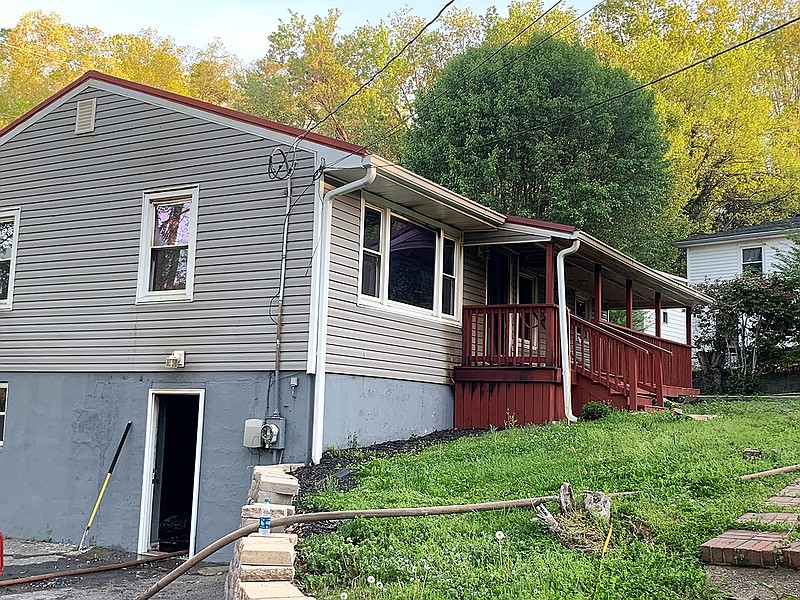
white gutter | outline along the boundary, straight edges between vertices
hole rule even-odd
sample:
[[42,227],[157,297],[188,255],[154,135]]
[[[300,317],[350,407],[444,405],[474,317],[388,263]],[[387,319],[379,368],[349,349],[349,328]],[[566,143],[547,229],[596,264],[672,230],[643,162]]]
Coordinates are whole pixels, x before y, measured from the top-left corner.
[[320,257],[319,262],[320,275],[317,280],[318,284],[317,296],[318,300],[316,363],[314,386],[313,421],[312,430],[311,459],[316,464],[321,460],[323,449],[323,432],[326,368],[326,354],[330,268],[330,246],[332,215],[332,203],[335,198],[368,186],[375,180],[377,170],[374,165],[365,165],[366,173],[364,177],[329,191],[324,196],[321,209],[321,226],[319,242]]
[[565,269],[565,257],[577,251],[581,243],[579,239],[575,239],[570,247],[563,249],[558,253],[556,262],[558,297],[558,304],[560,339],[560,347],[562,376],[563,398],[565,415],[569,422],[577,422],[577,417],[572,413],[571,396],[571,383],[570,346],[566,292]]

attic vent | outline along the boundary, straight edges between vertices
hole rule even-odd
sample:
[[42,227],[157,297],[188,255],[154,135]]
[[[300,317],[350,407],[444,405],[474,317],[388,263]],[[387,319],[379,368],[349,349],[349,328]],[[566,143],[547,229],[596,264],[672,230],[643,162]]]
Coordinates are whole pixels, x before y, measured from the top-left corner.
[[77,106],[76,126],[75,130],[76,134],[89,133],[94,131],[95,122],[96,102],[96,98],[92,98],[78,101]]

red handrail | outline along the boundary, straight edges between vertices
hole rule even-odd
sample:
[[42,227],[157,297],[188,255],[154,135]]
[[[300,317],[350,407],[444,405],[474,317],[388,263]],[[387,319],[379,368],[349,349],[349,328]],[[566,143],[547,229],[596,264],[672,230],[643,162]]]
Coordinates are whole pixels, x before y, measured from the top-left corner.
[[623,331],[634,338],[667,351],[670,353],[662,355],[663,371],[663,385],[687,388],[692,388],[692,346],[648,334],[644,332],[634,331],[613,323],[603,322],[603,325],[613,328],[617,332]]
[[462,367],[487,367],[491,366],[510,367],[557,366],[557,309],[556,305],[536,304],[527,304],[507,305],[472,305],[463,307],[462,338]]

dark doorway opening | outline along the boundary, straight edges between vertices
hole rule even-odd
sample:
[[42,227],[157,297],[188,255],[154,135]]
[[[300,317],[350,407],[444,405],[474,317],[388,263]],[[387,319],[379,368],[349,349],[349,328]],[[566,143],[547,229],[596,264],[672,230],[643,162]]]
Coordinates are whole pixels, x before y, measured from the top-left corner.
[[188,550],[190,546],[193,502],[199,404],[199,396],[195,394],[156,394],[158,417],[153,485],[153,498],[150,543],[150,549],[165,552]]

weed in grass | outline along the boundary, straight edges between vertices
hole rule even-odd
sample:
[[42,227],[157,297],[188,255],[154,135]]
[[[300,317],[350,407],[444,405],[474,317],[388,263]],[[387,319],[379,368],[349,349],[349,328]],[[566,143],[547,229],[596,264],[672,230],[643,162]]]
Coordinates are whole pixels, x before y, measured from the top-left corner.
[[[636,496],[616,498],[612,507],[614,531],[598,586],[599,554],[568,549],[539,524],[531,522],[532,511],[522,509],[437,517],[373,520],[359,519],[345,523],[336,533],[304,539],[300,547],[306,560],[298,574],[318,600],[335,600],[345,590],[351,600],[379,597],[396,600],[457,600],[473,598],[590,600],[596,593],[596,599],[711,599],[717,597],[707,585],[698,545],[732,526],[742,513],[763,511],[763,501],[797,477],[797,473],[741,482],[737,476],[763,468],[740,458],[744,447],[777,448],[783,464],[800,463],[800,400],[779,402],[712,402],[698,404],[692,411],[720,415],[712,421],[696,421],[663,414],[648,415],[614,412],[604,419],[566,427],[562,424],[513,428],[427,448],[418,454],[372,460],[359,471],[360,486],[344,494],[329,488],[312,498],[319,509],[355,509],[466,503],[554,494],[563,481],[570,481],[576,490],[640,491]],[[366,578],[371,575],[384,584],[380,596]]]

